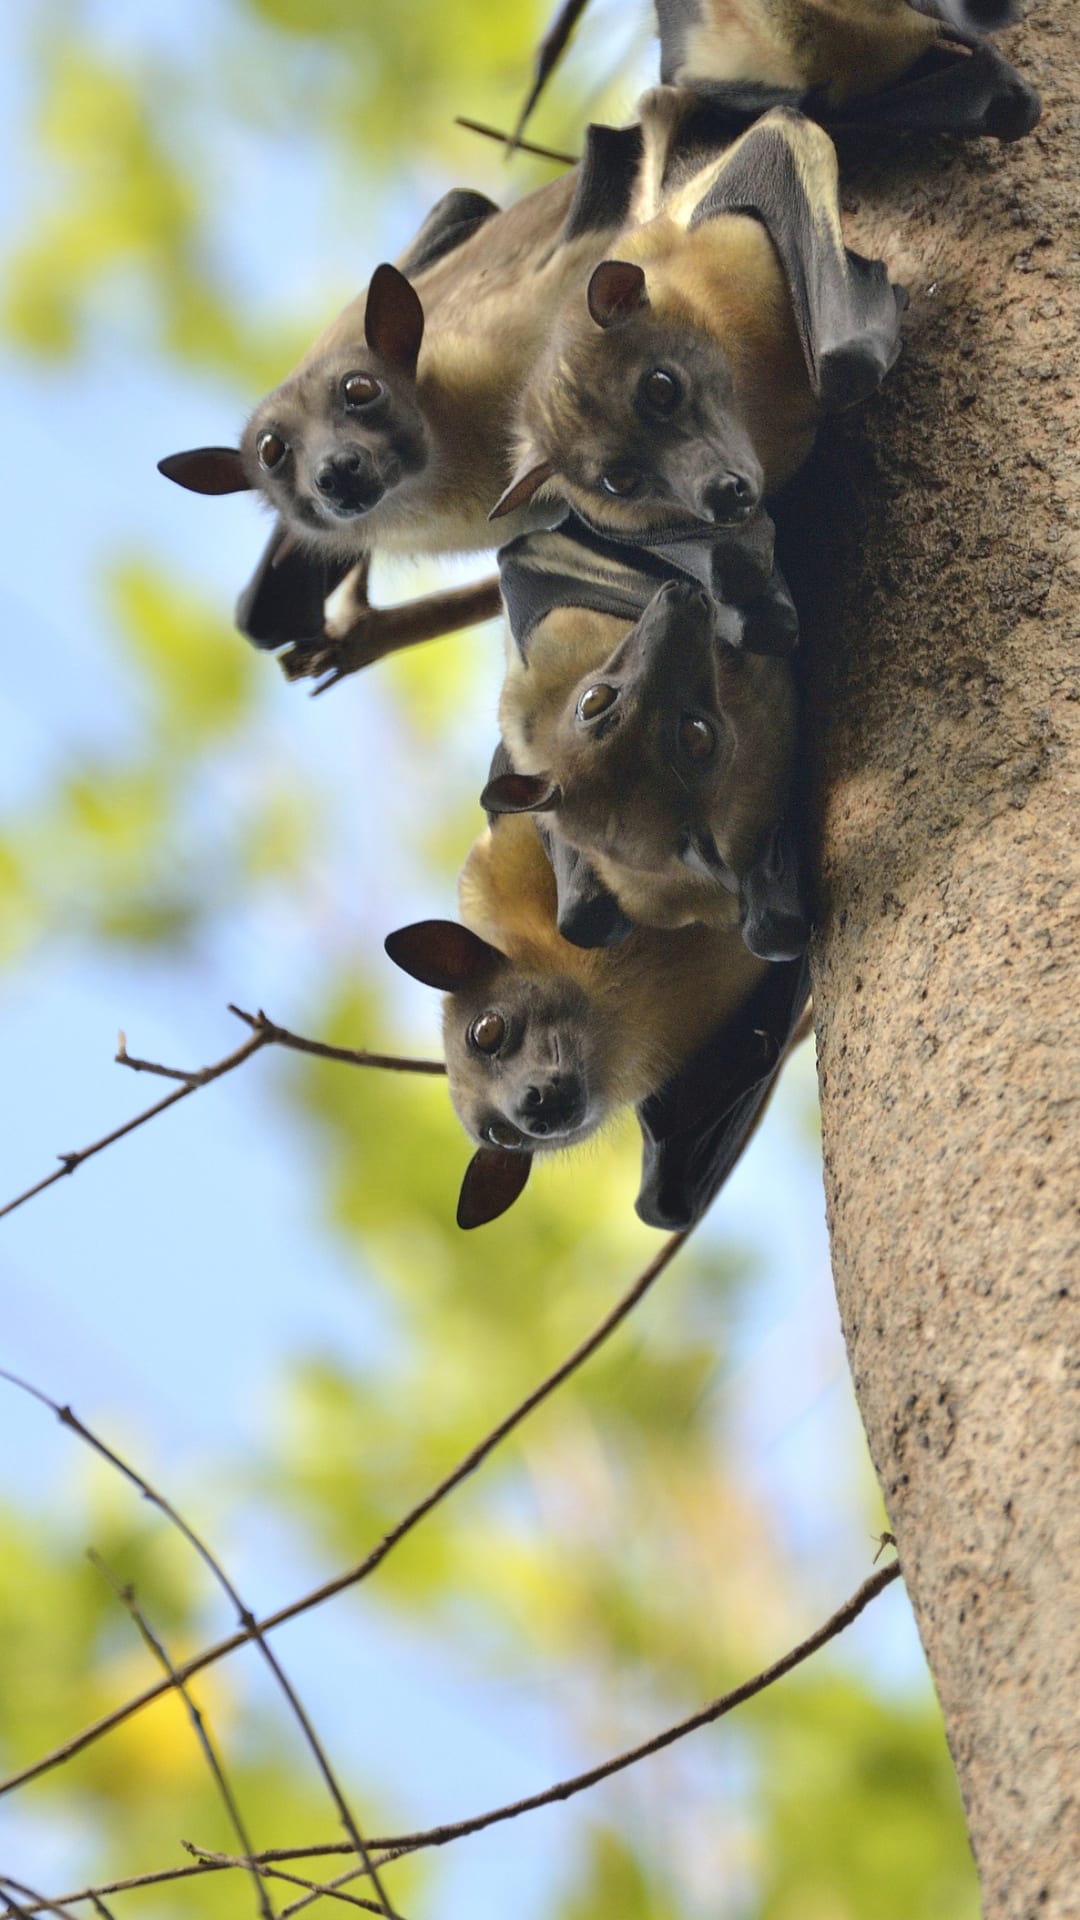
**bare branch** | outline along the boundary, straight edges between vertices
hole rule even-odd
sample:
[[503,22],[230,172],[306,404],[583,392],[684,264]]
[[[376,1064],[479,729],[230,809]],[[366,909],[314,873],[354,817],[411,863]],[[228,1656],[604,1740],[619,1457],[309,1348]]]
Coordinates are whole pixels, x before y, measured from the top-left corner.
[[272,1022],[261,1009],[253,1016],[230,1002],[229,1011],[255,1031],[264,1034],[270,1043],[320,1058],[357,1066],[427,1075],[446,1076],[445,1061],[391,1055],[336,1046],[299,1035]]
[[[870,1576],[822,1626],[770,1666],[650,1740],[586,1772],[567,1779],[541,1793],[464,1820],[409,1834],[372,1838],[368,1847],[379,1852],[378,1865],[430,1847],[439,1847],[493,1825],[576,1795],[719,1719],[773,1685],[846,1630],[881,1592],[900,1577],[900,1563],[896,1561]],[[210,1852],[185,1841],[186,1849],[196,1856],[197,1865],[166,1870],[62,1896],[67,1906],[89,1900],[99,1894],[130,1890],[232,1868],[242,1864],[229,1856]],[[346,1843],[336,1841],[325,1844],[268,1849],[254,1857],[264,1869],[284,1861],[330,1857],[353,1851]],[[363,1869],[352,1869],[339,1880],[317,1890],[320,1894],[333,1892]],[[308,1904],[307,1900],[283,1911],[279,1920],[285,1920]]]
[[[314,1728],[302,1704],[250,1609],[246,1606],[223,1567],[183,1516],[132,1466],[96,1436],[68,1406],[62,1406],[38,1388],[2,1368],[0,1376],[50,1408],[61,1422],[86,1442],[89,1447],[113,1467],[162,1513],[189,1543],[233,1605],[242,1624],[241,1640],[254,1640],[285,1697],[303,1733],[317,1767],[332,1798],[350,1842],[369,1874],[387,1920],[399,1920],[380,1883],[376,1864],[370,1861],[368,1851]],[[190,1662],[178,1669],[171,1669],[169,1677],[153,1691],[153,1698],[184,1683],[193,1669]]]
[[503,131],[465,116],[456,116],[453,124],[509,147],[511,152],[520,151],[570,166],[578,165],[578,156],[536,144],[519,138],[515,140]]
[[[19,1880],[7,1875],[0,1874],[0,1887],[6,1888],[8,1904],[0,1920],[4,1920],[7,1915],[19,1916],[21,1920],[32,1913],[47,1912],[59,1916],[59,1920],[72,1920],[64,1904],[44,1897]],[[23,1897],[26,1905],[15,1900],[12,1889]],[[96,1894],[90,1894],[90,1898],[100,1907],[100,1900]]]
[[[882,1591],[900,1576],[900,1565],[897,1561],[871,1575],[821,1627],[767,1668],[668,1729],[620,1755],[537,1794],[461,1821],[408,1835],[372,1840],[372,1848],[378,1848],[380,1866],[422,1849],[438,1847],[579,1794],[731,1713],[735,1708],[769,1688],[843,1632]],[[288,1920],[310,1904],[309,1897],[283,1909],[280,1920]],[[340,1885],[359,1876],[355,1867],[331,1884]]]
[[[371,1901],[345,1892],[338,1881],[327,1883],[313,1881],[296,1874],[283,1871],[280,1867],[269,1865],[259,1856],[259,1861],[267,1875],[304,1888],[309,1896],[333,1898],[381,1915],[385,1910]],[[182,1844],[201,1865],[219,1871],[239,1868],[246,1862],[227,1854],[200,1848],[194,1843],[185,1840]],[[306,1899],[300,1905],[307,1906],[310,1900]],[[363,1873],[363,1868],[354,1870],[358,1874]]]
[[272,1022],[260,1009],[254,1016],[231,1004],[229,1009],[251,1029],[251,1038],[216,1063],[189,1072],[129,1056],[124,1033],[120,1032],[116,1062],[136,1072],[146,1072],[182,1082],[175,1091],[83,1150],[60,1155],[61,1167],[0,1208],[1,1219],[67,1175],[72,1174],[78,1166],[199,1089],[228,1074],[266,1046],[273,1045],[357,1066],[432,1075],[445,1075],[445,1064],[440,1061],[408,1058],[337,1047],[301,1036]]
[[[670,1236],[654,1258],[595,1330],[458,1463],[361,1562],[258,1622],[250,1621],[240,1630],[184,1662],[176,1669],[179,1678],[185,1681],[254,1638],[268,1632],[366,1579],[394,1548],[433,1510],[482,1465],[501,1443],[599,1349],[641,1301],[687,1239],[689,1230]],[[0,1781],[0,1796],[59,1765],[166,1692],[172,1683],[163,1681],[143,1691],[33,1763]],[[64,1415],[47,1396],[16,1382],[59,1413]]]
[[262,1875],[254,1859],[254,1849],[238,1805],[205,1724],[203,1715],[185,1684],[179,1677],[165,1647],[154,1633],[138,1604],[134,1585],[120,1582],[95,1550],[90,1549],[88,1555],[91,1562],[112,1588],[131,1616],[144,1642],[159,1661],[183,1700],[197,1738],[225,1807],[228,1818],[243,1850],[244,1858],[240,1863],[250,1874],[254,1884],[258,1911],[267,1920],[274,1920],[274,1913],[266,1891]]

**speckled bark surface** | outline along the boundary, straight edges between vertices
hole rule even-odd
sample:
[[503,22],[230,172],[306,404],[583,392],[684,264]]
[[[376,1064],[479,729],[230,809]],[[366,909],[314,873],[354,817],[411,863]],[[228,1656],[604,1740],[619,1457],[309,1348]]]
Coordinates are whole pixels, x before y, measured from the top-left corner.
[[901,154],[852,179],[850,240],[883,256],[912,294],[903,358],[881,399],[830,434],[796,505],[811,533],[791,567],[811,640],[821,899],[814,968],[828,1204],[837,1290],[860,1403],[967,1804],[987,1920],[1058,1920],[1080,1914],[1080,967],[1080,528],[1078,524],[1080,173],[1077,19],[1067,0],[1047,0],[1004,47],[1044,94],[1043,126],[1023,144]]

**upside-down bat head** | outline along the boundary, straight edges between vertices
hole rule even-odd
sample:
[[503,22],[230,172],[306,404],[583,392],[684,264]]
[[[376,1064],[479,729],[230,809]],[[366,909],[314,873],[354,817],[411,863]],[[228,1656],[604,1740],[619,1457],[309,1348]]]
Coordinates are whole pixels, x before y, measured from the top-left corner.
[[466,1175],[457,1212],[460,1226],[479,1226],[504,1211],[524,1188],[534,1153],[566,1147],[586,1138],[604,1121],[611,1104],[615,1034],[609,1019],[575,978],[516,962],[459,923],[432,919],[396,931],[384,942],[390,958],[412,976],[444,991],[444,1047],[452,1105],[478,1149]]
[[738,614],[690,583],[668,581],[606,659],[569,684],[551,673],[509,675],[503,703],[503,724],[513,748],[520,739],[540,773],[505,773],[488,783],[481,800],[488,812],[542,811],[550,831],[586,856],[631,920],[654,926],[682,926],[698,919],[717,926],[738,925],[754,899],[749,945],[764,958],[801,950],[806,926],[794,927],[786,898],[783,919],[764,920],[778,890],[770,874],[756,872],[787,802],[794,756],[794,692],[787,662],[741,651]]
[[342,559],[366,549],[365,520],[386,496],[426,466],[429,434],[417,396],[415,372],[425,323],[420,300],[407,279],[393,265],[378,266],[366,295],[362,338],[336,337],[350,330],[335,322],[326,349],[312,354],[254,410],[237,449],[203,448],[167,457],[159,469],[182,486],[205,494],[257,489],[277,512],[285,527],[307,546]]
[[524,452],[517,474],[493,511],[493,519],[524,504],[543,484],[563,495],[589,524],[630,537],[696,526],[713,529],[740,526],[751,516],[763,494],[763,468],[735,402],[732,366],[722,346],[702,328],[684,320],[674,323],[650,305],[644,270],[634,263],[613,260],[601,263],[591,275],[586,303],[576,302],[562,314],[546,357],[525,392],[522,414]]

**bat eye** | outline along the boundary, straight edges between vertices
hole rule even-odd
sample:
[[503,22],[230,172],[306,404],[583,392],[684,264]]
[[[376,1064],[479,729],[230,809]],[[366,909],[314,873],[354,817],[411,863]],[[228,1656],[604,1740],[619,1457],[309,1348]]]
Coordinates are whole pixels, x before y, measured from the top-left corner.
[[607,710],[617,699],[617,689],[609,685],[601,683],[587,689],[580,698],[577,705],[577,713],[579,718],[585,721],[592,720]]
[[476,1018],[469,1027],[467,1037],[471,1045],[482,1053],[492,1055],[496,1053],[503,1042],[506,1032],[506,1022],[501,1015],[493,1011],[487,1011]]
[[639,388],[639,396],[651,411],[664,415],[672,413],[682,398],[682,387],[677,378],[664,368],[654,368],[643,376]]
[[342,381],[342,393],[345,404],[352,408],[363,408],[379,398],[383,391],[383,383],[371,374],[356,371],[347,374]]
[[527,1144],[524,1137],[512,1124],[504,1120],[495,1120],[487,1125],[484,1130],[484,1137],[489,1144],[498,1148],[509,1151],[519,1150]]
[[637,470],[629,466],[616,466],[601,476],[600,485],[605,492],[616,497],[623,498],[630,497],[638,488],[640,481],[640,475]]
[[679,723],[679,741],[684,752],[694,761],[704,761],[711,757],[716,748],[716,736],[713,727],[705,720],[697,716],[685,715]]
[[275,432],[267,431],[259,435],[256,444],[256,452],[260,465],[267,471],[271,471],[278,467],[288,451],[288,444]]

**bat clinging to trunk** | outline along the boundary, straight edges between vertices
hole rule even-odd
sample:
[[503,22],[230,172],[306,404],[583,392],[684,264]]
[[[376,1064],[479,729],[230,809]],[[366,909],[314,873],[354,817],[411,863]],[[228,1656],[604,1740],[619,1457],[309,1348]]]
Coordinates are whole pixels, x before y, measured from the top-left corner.
[[660,87],[641,102],[645,148],[629,223],[619,239],[619,258],[600,262],[583,290],[565,302],[547,349],[526,384],[519,413],[519,468],[492,515],[519,511],[541,488],[561,494],[596,529],[648,543],[683,532],[739,527],[806,459],[822,414],[863,400],[880,382],[897,356],[903,293],[889,283],[884,267],[847,251],[841,231],[835,150],[821,128],[789,109],[773,109],[720,156],[702,160],[694,144],[695,96]]
[[[983,36],[1009,24],[1018,16],[1013,0],[655,0],[663,82],[696,90],[729,114],[735,129],[777,104],[793,105],[836,132],[855,127],[874,134],[885,130],[1016,139],[1030,131],[1039,118],[1039,96]],[[517,127],[518,138],[587,1],[565,0],[538,53],[533,85]]]
[[[571,517],[557,529],[520,538],[499,555],[512,638],[499,710],[508,763],[490,779],[481,800],[490,813],[535,811],[557,871],[559,931],[577,944],[608,943],[635,925],[675,928],[699,921],[722,929],[741,928],[750,949],[764,959],[791,958],[805,946],[809,923],[799,898],[793,838],[785,825],[795,757],[796,709],[794,686],[786,657],[798,634],[794,609],[772,560],[772,524],[760,514],[751,539],[675,544],[664,558],[604,542]],[[621,912],[600,912],[598,888]],[[560,848],[574,851],[577,862],[558,858]]]
[[464,1228],[480,1225],[506,1211],[526,1185],[533,1155],[573,1145],[594,1133],[619,1106],[634,1103],[642,1126],[645,1155],[637,1211],[650,1225],[684,1226],[700,1216],[737,1155],[775,1075],[786,1041],[807,997],[806,975],[800,961],[773,968],[750,954],[738,934],[693,926],[670,934],[642,929],[615,948],[584,950],[567,943],[557,931],[555,878],[532,819],[513,815],[496,821],[475,844],[462,874],[460,896],[463,922],[423,921],[388,936],[387,952],[406,972],[445,991],[444,1035],[451,1100],[476,1148],[461,1190],[457,1219]]
[[[202,448],[171,456],[159,464],[168,477],[198,493],[257,490],[278,516],[273,536],[237,612],[242,629],[260,646],[298,645],[304,655],[293,667],[320,672],[334,664],[334,647],[323,635],[323,600],[352,572],[353,619],[365,620],[367,568],[372,552],[433,553],[489,548],[488,509],[508,477],[513,398],[545,344],[553,315],[609,247],[626,214],[640,155],[639,131],[593,127],[581,166],[501,212],[481,194],[455,190],[441,200],[398,265],[381,264],[367,287],[323,332],[288,378],[257,406],[236,448]],[[368,613],[363,642],[372,658],[382,650],[376,615]]]

